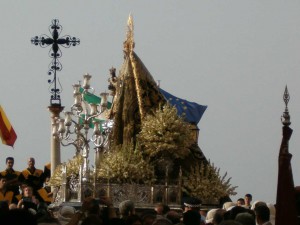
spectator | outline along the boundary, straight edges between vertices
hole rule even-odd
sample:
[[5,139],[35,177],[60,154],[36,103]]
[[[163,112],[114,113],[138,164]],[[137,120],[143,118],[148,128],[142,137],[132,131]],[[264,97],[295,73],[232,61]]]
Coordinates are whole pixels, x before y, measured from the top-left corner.
[[221,224],[221,223],[224,219],[224,215],[226,211],[223,209],[218,209],[215,213],[214,217],[213,218],[213,223],[214,225],[218,225]]
[[270,212],[269,208],[265,205],[261,204],[262,205],[257,205],[254,210],[255,211],[256,219],[256,223],[259,225],[271,225],[273,224],[269,221],[270,219]]
[[193,210],[198,212],[199,213],[202,201],[201,203],[201,200],[196,198],[191,197],[186,199],[185,198],[184,205],[184,212],[186,212],[190,210]]
[[[75,208],[71,206],[69,206],[63,205],[59,210],[58,215],[58,219],[61,225],[72,224],[78,224],[79,220],[82,218],[83,214],[79,212],[77,214]],[[76,223],[75,220],[75,219],[76,219]],[[73,218],[75,217],[77,218]]]
[[239,198],[236,203],[237,206],[244,206],[245,204],[245,200],[243,198]]
[[46,203],[40,203],[38,206],[37,215],[36,213],[37,224],[40,225],[62,225],[58,222],[60,221],[52,215],[48,209],[48,207]]
[[161,203],[157,203],[159,204],[156,204],[154,209],[157,213],[157,215],[165,215],[166,213],[170,211],[170,207],[168,205]]
[[23,196],[21,200],[19,200],[17,207],[17,208],[26,209],[32,209],[36,211],[37,211],[37,207],[39,203],[38,198],[37,200],[33,194],[33,192],[32,187],[28,186],[25,186],[23,190]]
[[239,222],[243,225],[256,225],[255,220],[255,219],[250,213],[246,212],[244,213],[240,213],[236,216],[235,221]]
[[122,219],[126,220],[127,217],[131,215],[134,215],[135,213],[135,207],[134,203],[130,200],[126,200],[124,201],[119,204],[119,208],[120,216]]
[[245,207],[249,209],[251,208],[252,195],[248,193],[248,194],[245,195],[244,199],[245,203]]
[[273,204],[269,203],[267,203],[267,207],[269,208],[270,212],[270,222],[273,224],[271,225],[275,225],[276,210],[275,206]]
[[184,225],[200,225],[201,220],[201,216],[200,215],[197,211],[191,210],[188,211],[183,214],[183,221]]
[[231,210],[232,208],[236,206],[237,205],[233,202],[225,202],[223,205],[223,209],[227,211]]
[[2,217],[1,224],[17,225],[25,224],[28,225],[37,225],[36,219],[34,215],[29,212],[28,210],[18,209],[12,209],[14,210],[10,210]]
[[213,220],[214,216],[216,213],[218,209],[212,209],[208,211],[206,217],[206,224],[213,224]]
[[[200,212],[201,205],[202,201],[199,199],[192,197],[185,199],[184,204],[184,214],[189,211],[194,211],[198,213],[199,215],[199,223],[201,222],[202,224],[205,223],[205,217],[203,218],[201,217]],[[190,215],[189,213],[188,215]],[[197,220],[196,222],[198,222]]]
[[171,210],[166,214],[166,218],[170,220],[173,224],[179,224],[180,222],[180,218],[181,218],[179,213],[173,210]]
[[92,214],[83,219],[83,220],[81,224],[82,225],[102,225],[103,223],[103,222],[99,217],[99,216]]
[[135,215],[132,215],[128,216],[126,220],[125,221],[125,225],[142,225],[142,220],[139,216],[134,214]]
[[232,220],[225,220],[221,222],[220,225],[242,225],[242,224],[236,221]]
[[154,209],[152,210],[147,210],[145,211],[141,214],[141,218],[143,222],[143,225],[152,225],[152,224],[156,218],[156,214],[157,215],[155,210]]
[[158,218],[154,221],[152,225],[172,225],[172,222],[165,218],[161,217],[159,218]]

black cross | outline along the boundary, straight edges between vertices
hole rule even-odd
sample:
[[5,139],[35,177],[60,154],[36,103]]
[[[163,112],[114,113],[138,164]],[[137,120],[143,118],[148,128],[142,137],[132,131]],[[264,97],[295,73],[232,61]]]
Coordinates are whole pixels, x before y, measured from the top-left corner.
[[58,19],[52,19],[52,23],[49,27],[49,31],[52,36],[52,38],[44,34],[40,36],[36,36],[31,39],[31,43],[35,45],[39,45],[44,48],[51,45],[51,49],[49,51],[49,56],[54,60],[49,64],[49,68],[48,75],[53,75],[53,79],[49,79],[48,82],[50,85],[50,87],[55,86],[50,89],[51,96],[50,101],[50,105],[61,105],[60,93],[62,92],[57,87],[56,72],[62,70],[62,65],[58,59],[63,55],[59,47],[60,46],[67,48],[71,46],[75,46],[80,44],[80,40],[75,37],[71,37],[70,35],[66,35],[60,38],[59,37],[62,30],[62,26],[58,24],[60,23]]

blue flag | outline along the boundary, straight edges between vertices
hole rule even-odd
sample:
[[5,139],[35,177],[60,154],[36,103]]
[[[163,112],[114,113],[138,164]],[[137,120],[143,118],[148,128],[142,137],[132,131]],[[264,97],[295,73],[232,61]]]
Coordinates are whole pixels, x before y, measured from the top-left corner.
[[207,106],[200,105],[194,102],[190,102],[186,100],[176,97],[165,91],[160,88],[160,92],[164,95],[165,98],[171,105],[176,107],[178,115],[183,117],[184,118],[186,122],[192,123],[197,125],[199,122],[207,107]]

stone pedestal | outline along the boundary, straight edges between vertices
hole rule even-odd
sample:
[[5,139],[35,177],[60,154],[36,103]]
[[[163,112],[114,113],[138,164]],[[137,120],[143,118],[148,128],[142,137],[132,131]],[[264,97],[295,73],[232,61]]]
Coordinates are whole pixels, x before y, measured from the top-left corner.
[[51,138],[50,136],[51,144],[51,150],[50,148],[51,154],[51,174],[54,174],[54,171],[57,165],[59,165],[61,162],[60,148],[60,144],[59,139],[55,138],[56,137],[52,135],[53,127],[54,122],[55,124],[55,120],[60,114],[64,108],[64,107],[59,104],[53,104],[47,108],[50,111],[51,115]]

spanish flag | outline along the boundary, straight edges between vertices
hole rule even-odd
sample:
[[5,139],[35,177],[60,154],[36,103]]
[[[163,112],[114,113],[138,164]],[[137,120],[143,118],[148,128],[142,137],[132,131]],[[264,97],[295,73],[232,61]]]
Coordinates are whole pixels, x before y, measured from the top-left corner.
[[17,136],[6,115],[0,104],[0,136],[3,144],[8,145],[13,147],[14,144],[17,138]]

